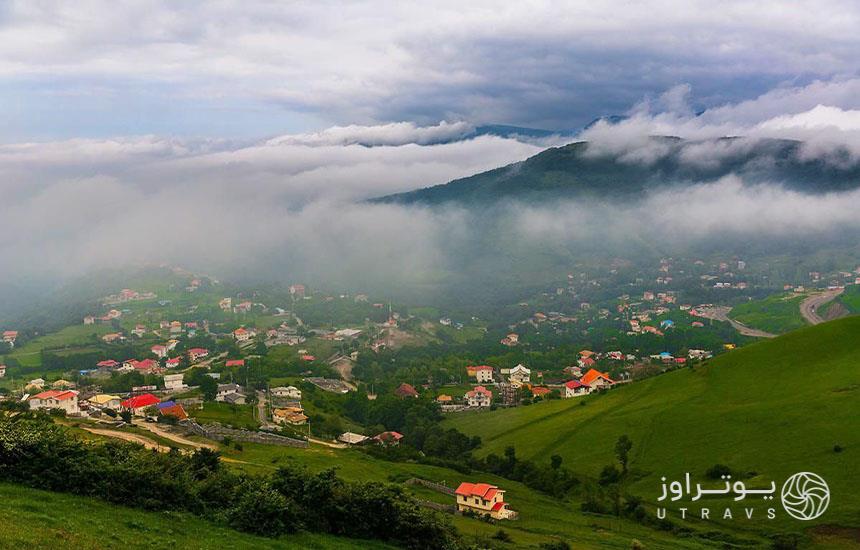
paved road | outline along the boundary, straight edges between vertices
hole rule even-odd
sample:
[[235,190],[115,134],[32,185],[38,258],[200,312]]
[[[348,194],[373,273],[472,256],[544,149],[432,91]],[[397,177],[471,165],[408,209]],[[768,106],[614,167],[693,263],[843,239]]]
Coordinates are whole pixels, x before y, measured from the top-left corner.
[[807,322],[813,325],[819,324],[825,321],[818,313],[820,307],[834,299],[844,291],[843,287],[838,289],[825,291],[811,295],[802,301],[800,305],[800,313]]
[[714,306],[712,307],[706,307],[696,308],[700,316],[706,318],[730,323],[739,333],[746,336],[766,338],[775,338],[777,335],[764,331],[746,326],[746,325],[728,317],[728,313],[731,311],[731,307],[725,306]]

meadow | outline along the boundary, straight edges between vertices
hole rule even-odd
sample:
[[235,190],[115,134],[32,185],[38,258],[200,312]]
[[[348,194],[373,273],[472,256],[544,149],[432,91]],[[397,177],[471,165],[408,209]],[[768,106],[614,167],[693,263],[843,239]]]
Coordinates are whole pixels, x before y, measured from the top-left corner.
[[778,294],[759,300],[754,300],[735,306],[729,314],[731,318],[752,328],[758,329],[777,334],[785,333],[802,327],[806,325],[800,313],[800,304],[806,295]]
[[[817,522],[797,522],[783,513],[770,522],[741,524],[744,531],[766,533],[779,531],[798,532],[823,522],[858,529],[857,511],[860,507],[860,481],[852,473],[860,457],[860,409],[858,403],[860,372],[858,359],[860,318],[855,317],[805,328],[785,336],[747,346],[714,359],[705,365],[675,371],[584,398],[546,402],[526,407],[450,416],[445,425],[482,437],[483,445],[477,454],[502,453],[507,446],[515,446],[518,456],[543,461],[557,453],[571,470],[594,476],[614,460],[614,442],[625,433],[633,440],[629,490],[655,505],[660,491],[660,478],[681,479],[686,472],[703,481],[708,468],[721,463],[744,476],[749,486],[762,486],[801,471],[814,471],[830,483],[832,498],[827,515]],[[709,502],[713,507],[733,506],[729,498]]]

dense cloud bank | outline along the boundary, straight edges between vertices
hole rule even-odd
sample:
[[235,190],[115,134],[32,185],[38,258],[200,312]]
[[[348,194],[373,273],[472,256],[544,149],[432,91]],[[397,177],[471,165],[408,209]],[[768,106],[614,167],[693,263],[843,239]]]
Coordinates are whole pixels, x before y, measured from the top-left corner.
[[[711,182],[691,182],[686,188],[656,191],[634,204],[615,205],[611,210],[580,202],[539,205],[509,204],[493,212],[366,203],[363,199],[428,186],[522,160],[542,150],[538,144],[491,136],[471,137],[474,127],[461,121],[422,127],[411,123],[337,127],[317,133],[289,135],[258,142],[166,139],[156,136],[11,144],[0,147],[0,255],[4,260],[0,284],[33,278],[61,280],[97,269],[167,262],[228,277],[252,279],[301,278],[342,286],[374,284],[433,285],[501,250],[501,240],[514,251],[555,243],[586,246],[610,234],[620,242],[632,234],[666,244],[727,235],[766,236],[812,236],[858,230],[858,192],[806,196],[782,188],[779,181],[743,186],[736,174]],[[651,163],[663,153],[649,135],[676,135],[696,140],[684,147],[683,162],[705,166],[739,153],[762,137],[805,139],[801,154],[855,164],[860,146],[860,110],[850,108],[855,81],[841,81],[767,93],[759,98],[695,115],[687,104],[687,88],[674,89],[658,99],[637,104],[621,124],[597,124],[581,136],[591,141],[596,154],[611,156],[621,162]],[[843,105],[820,106],[812,103],[823,96]],[[746,135],[746,139],[713,141],[726,135]]]

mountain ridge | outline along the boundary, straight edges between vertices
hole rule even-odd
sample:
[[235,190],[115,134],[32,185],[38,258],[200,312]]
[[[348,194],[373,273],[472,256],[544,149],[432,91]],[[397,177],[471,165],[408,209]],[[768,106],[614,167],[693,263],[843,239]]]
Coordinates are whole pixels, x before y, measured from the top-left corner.
[[733,174],[739,176],[745,184],[775,183],[794,191],[815,194],[853,190],[860,186],[860,164],[835,163],[803,156],[803,142],[794,140],[727,137],[711,140],[687,140],[672,136],[652,136],[638,148],[620,153],[601,151],[601,145],[586,141],[578,141],[562,146],[549,148],[525,160],[434,186],[372,199],[376,203],[432,205],[449,204],[484,204],[513,199],[531,202],[575,198],[622,199],[639,197],[652,190],[671,186],[715,181]]

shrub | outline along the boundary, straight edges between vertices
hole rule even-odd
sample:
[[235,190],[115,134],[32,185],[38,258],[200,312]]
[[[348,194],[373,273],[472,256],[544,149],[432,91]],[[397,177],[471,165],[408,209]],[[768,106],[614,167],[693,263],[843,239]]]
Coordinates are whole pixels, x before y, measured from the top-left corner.
[[260,483],[249,483],[249,486],[242,489],[242,494],[235,506],[228,511],[228,521],[231,526],[238,530],[265,536],[276,537],[283,534],[297,531],[300,526],[294,505],[284,496],[267,485]]
[[710,479],[720,479],[724,476],[728,476],[732,474],[731,468],[725,465],[721,464],[715,464],[709,468],[706,472],[706,476]]

